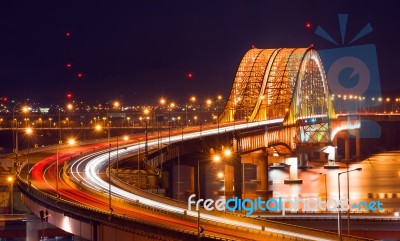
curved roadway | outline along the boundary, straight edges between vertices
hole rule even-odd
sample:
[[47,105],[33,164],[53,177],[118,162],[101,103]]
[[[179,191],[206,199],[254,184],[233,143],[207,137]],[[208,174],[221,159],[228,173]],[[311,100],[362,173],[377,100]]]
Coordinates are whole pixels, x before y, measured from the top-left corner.
[[[109,155],[114,159],[117,154],[115,150],[108,151],[108,143],[76,147],[72,150],[59,150],[59,169],[63,170],[64,163],[68,162],[69,174],[72,178],[72,182],[56,172],[55,154],[46,158],[34,165],[31,170],[32,185],[37,188],[57,197],[56,182],[58,178],[58,189],[61,199],[77,202],[99,210],[109,211],[109,203],[107,195],[109,189],[109,184],[106,180],[105,169],[108,165]],[[197,232],[198,225],[196,221],[198,213],[193,211],[188,211],[180,206],[167,204],[157,200],[142,197],[128,192],[111,184],[111,190],[113,198],[112,204],[113,214],[147,221],[151,223],[162,223],[172,227],[192,232]],[[237,216],[206,214],[201,213],[201,219],[205,234],[235,240],[264,240],[272,233],[277,233],[297,238],[313,240],[332,240],[332,238],[323,238],[324,234],[316,236],[293,231],[288,227],[286,231],[268,227],[268,223],[262,221],[243,218]],[[247,128],[253,126],[280,123],[282,119],[253,123],[242,124],[215,129],[211,129],[161,138],[161,143],[172,142],[197,138],[201,135],[210,135],[235,129]],[[133,143],[123,146],[118,152],[118,156],[125,156],[132,155],[140,149],[144,149],[144,144]],[[169,212],[169,215],[147,211],[129,203],[138,203]],[[158,144],[158,140],[150,136],[147,147],[152,148]],[[239,226],[256,232],[245,232],[234,229]],[[91,153],[72,159],[71,157],[83,153]],[[332,236],[332,233],[326,233],[326,236]],[[143,141],[144,137],[136,140]]]

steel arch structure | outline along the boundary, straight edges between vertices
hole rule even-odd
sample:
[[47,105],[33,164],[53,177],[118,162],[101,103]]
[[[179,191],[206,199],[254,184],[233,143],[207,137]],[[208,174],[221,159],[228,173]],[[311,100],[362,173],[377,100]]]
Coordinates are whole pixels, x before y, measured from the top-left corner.
[[239,65],[231,91],[225,107],[219,118],[221,122],[245,121],[249,122],[283,118],[282,126],[289,127],[298,126],[295,143],[313,143],[330,142],[330,120],[334,113],[330,98],[326,77],[323,66],[317,51],[312,48],[281,48],[277,49],[251,49],[244,56]]

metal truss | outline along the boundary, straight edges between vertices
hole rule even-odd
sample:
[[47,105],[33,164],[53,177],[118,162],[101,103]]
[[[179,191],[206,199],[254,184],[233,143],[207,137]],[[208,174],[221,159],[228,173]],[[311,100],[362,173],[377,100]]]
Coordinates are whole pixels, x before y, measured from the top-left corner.
[[324,136],[330,136],[330,119],[334,114],[329,95],[327,83],[322,63],[317,52],[311,48],[283,48],[279,49],[252,49],[247,52],[240,63],[226,106],[220,117],[220,122],[247,121],[259,121],[271,119],[284,118],[283,125],[288,126],[299,126],[298,139],[299,143],[323,142],[327,140]]

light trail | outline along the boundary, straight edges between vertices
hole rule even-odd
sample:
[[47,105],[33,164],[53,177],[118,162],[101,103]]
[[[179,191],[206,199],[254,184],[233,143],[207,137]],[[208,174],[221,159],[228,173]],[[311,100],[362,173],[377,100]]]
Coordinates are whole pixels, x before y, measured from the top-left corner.
[[[112,161],[116,156],[116,150],[103,149],[102,151],[77,159],[71,166],[72,176],[83,184],[93,189],[105,192],[109,192],[109,183],[101,179],[99,175],[100,171],[101,170],[108,166],[109,151]],[[284,119],[277,119],[265,121],[241,124],[230,126],[204,130],[191,133],[181,134],[148,141],[148,147],[154,146],[158,144],[158,142],[171,143],[179,141],[192,139],[215,134],[248,128],[259,126],[270,125],[281,123]],[[111,185],[111,191],[113,195],[118,196],[131,201],[138,201],[143,204],[163,210],[183,215],[184,214],[193,217],[198,217],[198,211],[192,211],[146,198],[128,192],[113,185]],[[248,223],[202,213],[201,218],[205,220],[252,229],[276,233],[307,239],[331,240],[304,234],[276,229]],[[123,155],[128,155],[145,147],[145,143],[140,144],[132,144],[121,146],[118,152],[120,158]],[[84,169],[84,175],[82,175],[80,164],[88,161]]]

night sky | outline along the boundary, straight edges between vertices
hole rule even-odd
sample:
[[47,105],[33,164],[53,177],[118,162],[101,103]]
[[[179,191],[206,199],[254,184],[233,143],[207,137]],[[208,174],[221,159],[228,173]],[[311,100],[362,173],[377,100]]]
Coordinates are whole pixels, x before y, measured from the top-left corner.
[[[377,48],[381,82],[384,92],[400,88],[398,76],[400,35],[399,29],[400,19],[395,2],[382,1],[315,1],[159,1],[98,1],[1,1],[0,6],[0,77],[1,83],[0,96],[15,99],[29,98],[44,103],[65,101],[66,92],[72,92],[75,98],[90,102],[121,99],[126,103],[155,103],[161,95],[178,102],[193,94],[209,97],[219,94],[228,95],[239,63],[243,55],[254,45],[259,48],[304,47],[314,44],[317,50],[337,47],[313,33],[319,24],[335,39],[339,42],[340,36],[337,14],[348,13],[347,41],[356,35],[367,23],[371,23],[374,31],[353,44],[375,44]],[[187,77],[188,72],[194,74],[191,79]],[[305,28],[306,23],[311,23],[311,28]],[[80,79],[78,73],[83,75]]]

